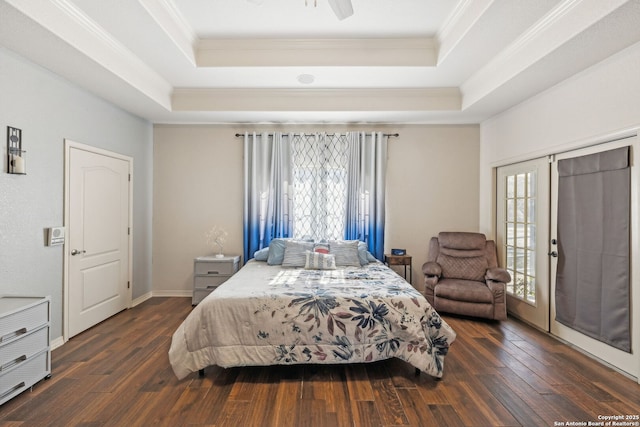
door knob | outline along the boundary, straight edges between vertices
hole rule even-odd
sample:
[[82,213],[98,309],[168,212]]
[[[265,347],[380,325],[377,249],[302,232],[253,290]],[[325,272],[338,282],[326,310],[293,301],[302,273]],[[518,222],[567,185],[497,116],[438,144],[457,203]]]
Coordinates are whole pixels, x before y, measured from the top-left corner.
[[555,251],[551,251],[553,252],[550,252],[547,254],[553,257],[558,257],[558,253]]
[[84,250],[80,250],[74,249],[72,250],[71,251],[71,255],[74,256],[78,254],[83,254],[87,252]]

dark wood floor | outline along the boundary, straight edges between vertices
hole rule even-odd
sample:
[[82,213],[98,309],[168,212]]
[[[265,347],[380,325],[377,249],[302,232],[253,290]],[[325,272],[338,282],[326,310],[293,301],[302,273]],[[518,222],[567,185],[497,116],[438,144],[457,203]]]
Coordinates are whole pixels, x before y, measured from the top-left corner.
[[212,366],[203,380],[194,374],[179,382],[169,367],[167,353],[172,333],[191,309],[189,298],[154,298],[134,308],[121,313],[72,339],[52,354],[52,377],[0,407],[0,426],[148,426],[153,425],[254,426],[558,426],[562,423],[598,421],[598,416],[636,416],[640,414],[640,385],[562,344],[514,320],[499,323],[443,316],[459,334],[445,361],[445,374],[441,382],[423,374],[416,378],[413,368],[397,359],[365,365],[301,366],[223,369]]

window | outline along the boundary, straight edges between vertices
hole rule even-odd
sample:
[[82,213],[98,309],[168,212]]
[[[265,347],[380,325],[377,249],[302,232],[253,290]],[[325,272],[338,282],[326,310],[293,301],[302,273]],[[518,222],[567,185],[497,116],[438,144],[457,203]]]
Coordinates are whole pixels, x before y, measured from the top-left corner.
[[346,214],[349,145],[346,135],[338,135],[321,138],[312,134],[295,135],[292,139],[291,152],[294,195],[293,200],[293,234],[295,238],[314,239],[342,239],[344,235]]
[[536,303],[535,269],[536,243],[536,209],[536,171],[505,176],[505,205],[506,219],[504,224],[505,234],[506,269],[510,272],[512,279],[507,286],[507,292],[512,296],[532,304]]

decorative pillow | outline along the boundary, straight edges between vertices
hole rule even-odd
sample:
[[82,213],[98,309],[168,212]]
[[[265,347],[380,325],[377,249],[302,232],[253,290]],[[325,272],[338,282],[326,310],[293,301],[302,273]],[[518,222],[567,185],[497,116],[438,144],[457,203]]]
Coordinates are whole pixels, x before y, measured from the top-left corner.
[[365,242],[359,241],[358,242],[358,254],[361,266],[367,265],[370,261],[368,257],[367,245]]
[[308,242],[293,240],[286,240],[285,243],[284,258],[283,256],[282,267],[304,267],[306,262],[306,251],[312,251],[314,245],[312,242]]
[[315,243],[313,247],[313,252],[315,252],[325,254],[329,254],[330,252],[330,247],[328,243]]
[[331,254],[326,254],[318,252],[306,251],[306,256],[305,269],[328,270],[332,270],[336,269],[335,256]]
[[284,256],[285,242],[290,239],[276,238],[277,239],[272,239],[269,245],[269,249],[268,253],[267,264],[272,265],[278,265],[282,264]]
[[254,259],[257,261],[268,261],[269,247],[258,250],[254,254]]
[[337,266],[351,266],[360,267],[361,265],[358,248],[359,240],[352,240],[350,241],[330,241],[330,253],[335,256],[335,261]]

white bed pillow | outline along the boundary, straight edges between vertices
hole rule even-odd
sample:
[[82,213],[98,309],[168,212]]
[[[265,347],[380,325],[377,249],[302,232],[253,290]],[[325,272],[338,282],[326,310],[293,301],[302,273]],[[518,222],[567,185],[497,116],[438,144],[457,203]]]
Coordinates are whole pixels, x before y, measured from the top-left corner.
[[323,270],[332,270],[336,269],[335,256],[331,254],[326,254],[318,252],[306,251],[306,260],[304,268],[306,269]]
[[335,260],[337,266],[349,266],[360,267],[361,265],[358,248],[359,240],[348,240],[346,241],[329,241],[330,249],[330,254],[334,255],[336,259]]
[[314,246],[313,242],[308,242],[293,240],[286,240],[284,247],[284,255],[282,263],[282,267],[304,267],[306,262],[306,251],[312,251]]

